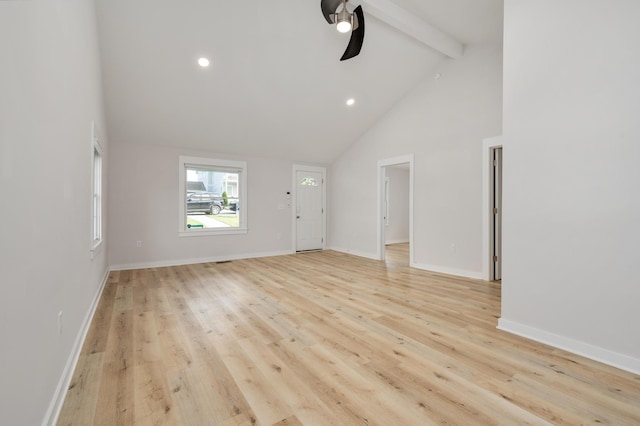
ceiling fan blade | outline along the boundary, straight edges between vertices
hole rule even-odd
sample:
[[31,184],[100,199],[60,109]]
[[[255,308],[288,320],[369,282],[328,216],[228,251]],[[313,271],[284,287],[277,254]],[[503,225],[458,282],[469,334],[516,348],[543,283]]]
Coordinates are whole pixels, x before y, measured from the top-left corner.
[[325,18],[329,24],[334,24],[334,22],[331,15],[335,13],[338,7],[342,2],[342,0],[321,0],[321,6],[322,12]]
[[358,24],[356,29],[352,31],[351,37],[349,43],[345,52],[340,60],[342,61],[353,58],[359,54],[363,44],[365,31],[365,24],[363,11],[362,6],[358,6],[354,11],[354,19],[357,19]]

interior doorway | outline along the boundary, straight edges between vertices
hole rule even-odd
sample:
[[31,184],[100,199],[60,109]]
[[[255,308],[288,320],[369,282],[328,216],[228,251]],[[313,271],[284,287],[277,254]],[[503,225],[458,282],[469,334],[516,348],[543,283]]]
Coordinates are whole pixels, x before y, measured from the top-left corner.
[[503,182],[503,136],[483,139],[482,167],[483,171],[483,279],[489,281],[501,281],[503,269],[503,247],[502,243],[503,227],[503,216],[502,211],[503,199],[502,194]]
[[[394,261],[404,261],[410,265],[413,263],[413,154],[379,161],[378,168],[379,209],[378,222],[378,259],[386,260],[386,249],[388,245],[393,248]],[[399,256],[406,257],[406,259],[400,259]]]
[[493,280],[500,281],[502,277],[502,147],[493,149],[493,210],[493,225],[492,248]]

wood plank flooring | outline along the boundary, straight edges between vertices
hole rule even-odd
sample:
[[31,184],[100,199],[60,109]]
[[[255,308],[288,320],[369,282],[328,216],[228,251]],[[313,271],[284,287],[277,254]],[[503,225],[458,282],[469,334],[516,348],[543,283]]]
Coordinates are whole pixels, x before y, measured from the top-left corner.
[[500,284],[458,278],[408,268],[407,245],[388,246],[386,263],[328,251],[267,258],[111,273],[82,351],[58,425],[410,425],[447,424],[451,425],[588,424],[640,425],[640,376],[496,330],[500,311]]

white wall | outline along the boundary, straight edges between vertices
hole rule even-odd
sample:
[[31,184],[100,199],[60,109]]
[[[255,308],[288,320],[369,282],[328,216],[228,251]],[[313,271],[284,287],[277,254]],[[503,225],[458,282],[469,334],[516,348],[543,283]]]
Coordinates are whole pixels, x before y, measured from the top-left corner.
[[[63,383],[65,367],[72,356],[86,317],[103,281],[107,268],[106,249],[102,249],[94,260],[90,259],[91,225],[91,121],[95,120],[101,129],[105,129],[102,100],[95,19],[92,1],[74,0],[53,1],[0,1],[0,191],[2,202],[0,219],[0,423],[10,425],[37,425],[46,420],[49,407],[55,404],[56,388]],[[62,336],[58,336],[57,319],[59,310],[63,312]],[[106,140],[103,136],[102,141],[108,158]]]
[[409,242],[410,238],[409,207],[410,203],[409,192],[410,183],[409,179],[410,175],[408,168],[399,168],[390,166],[386,168],[386,176],[389,182],[388,194],[389,198],[388,224],[385,230],[385,240],[386,244],[402,243]]
[[[188,150],[135,143],[130,144],[113,141],[111,148],[112,159],[109,172],[110,182],[110,261],[113,268],[128,268],[152,265],[163,265],[214,260],[223,260],[256,256],[283,254],[292,252],[292,223],[291,208],[287,206],[286,191],[292,191],[292,169],[293,163],[289,161],[219,155],[213,152]],[[225,235],[190,237],[179,237],[178,232],[179,205],[178,160],[179,155],[184,155],[247,161],[248,209],[248,233],[241,235]],[[144,243],[139,249],[136,245],[138,239]]]
[[640,373],[640,279],[637,272],[640,261],[640,166],[640,47],[640,3],[635,0],[564,0],[505,0],[504,99],[504,180],[503,309],[500,327]]
[[[463,58],[449,61],[429,75],[371,129],[356,142],[332,165],[330,177],[329,242],[332,248],[375,258],[377,247],[377,162],[383,159],[415,153],[414,244],[415,265],[434,270],[470,276],[480,276],[482,269],[482,149],[482,139],[501,133],[502,64],[500,46],[478,46],[468,48]],[[433,79],[436,72],[441,74],[440,79]],[[452,244],[456,245],[455,253],[450,250]]]

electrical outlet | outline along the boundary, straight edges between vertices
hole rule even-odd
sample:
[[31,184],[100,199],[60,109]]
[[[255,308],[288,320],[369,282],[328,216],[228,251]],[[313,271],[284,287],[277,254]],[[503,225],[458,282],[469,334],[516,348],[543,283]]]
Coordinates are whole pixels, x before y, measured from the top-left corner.
[[59,311],[58,316],[57,327],[58,325],[58,335],[61,336],[62,334],[62,327],[63,311]]
[[452,243],[450,246],[450,249],[451,253],[456,253],[456,245]]
[[141,248],[143,246],[143,242],[141,240],[137,240],[136,242],[136,246],[137,248]]

